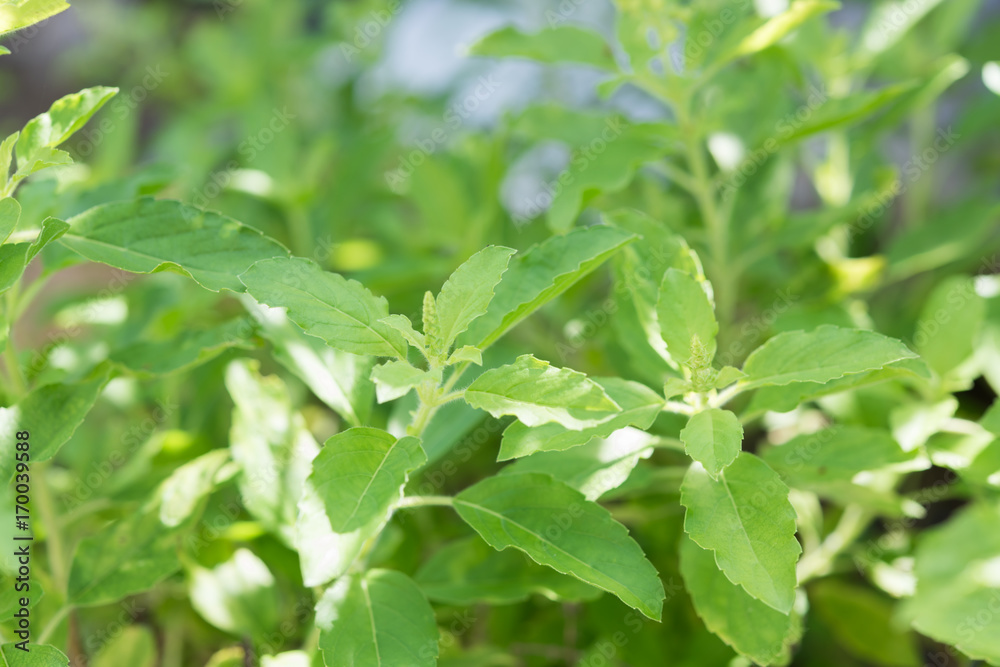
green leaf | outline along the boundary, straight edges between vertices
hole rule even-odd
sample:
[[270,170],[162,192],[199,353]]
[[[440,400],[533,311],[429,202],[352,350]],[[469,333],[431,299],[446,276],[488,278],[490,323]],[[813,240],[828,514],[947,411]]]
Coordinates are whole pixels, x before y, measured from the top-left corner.
[[0,180],[5,184],[3,190],[6,194],[10,194],[10,185],[8,182],[13,155],[14,147],[19,138],[20,132],[15,132],[4,139],[0,146]]
[[355,355],[331,348],[318,338],[306,334],[296,325],[290,322],[282,309],[276,309],[257,303],[247,294],[241,297],[244,305],[261,327],[261,332],[273,345],[272,353],[275,359],[304,383],[322,401],[341,416],[350,425],[356,426],[366,422],[370,414],[374,396],[374,384],[369,380],[375,361],[372,357]]
[[793,615],[780,612],[751,596],[741,587],[731,582],[718,568],[712,552],[701,548],[687,536],[682,536],[680,543],[680,569],[686,588],[696,611],[708,629],[741,654],[759,665],[768,665],[779,662],[779,658],[788,652],[789,645],[797,640],[799,628]]
[[53,646],[36,644],[28,644],[27,651],[20,650],[14,643],[0,644],[0,667],[69,667],[69,661],[66,655]]
[[355,427],[331,437],[315,459],[309,481],[322,497],[332,529],[337,532],[346,533],[366,525],[373,519],[385,520],[400,498],[409,473],[426,463],[426,457],[417,438],[405,437],[398,440],[387,432],[375,428]]
[[323,498],[308,480],[298,504],[298,514],[295,533],[295,547],[298,552],[304,585],[311,587],[323,585],[345,573],[361,553],[366,542],[381,530],[385,522],[383,517],[374,517],[368,524],[348,533],[338,533],[332,529]]
[[343,577],[327,590],[317,605],[316,624],[321,630],[319,645],[326,664],[359,667],[435,667],[437,663],[439,635],[432,608],[416,584],[400,572],[374,569],[363,574]]
[[405,361],[397,360],[387,362],[373,369],[371,377],[376,386],[376,395],[379,403],[384,403],[401,397],[425,381],[434,377],[432,372],[419,369]]
[[849,584],[833,579],[823,579],[809,586],[810,607],[830,630],[839,643],[850,653],[867,663],[889,667],[921,667],[924,663],[918,654],[916,638],[911,633],[898,629],[895,619],[894,606],[891,600],[865,587]]
[[392,314],[381,319],[380,321],[401,334],[406,341],[419,350],[426,351],[426,339],[423,333],[417,332],[414,328],[411,321],[405,315],[397,314]]
[[908,4],[903,0],[892,0],[875,4],[868,15],[866,23],[859,34],[858,49],[862,58],[871,59],[881,54],[897,43],[929,12],[940,4],[943,0],[925,0],[917,4]]
[[917,356],[901,342],[874,332],[860,329],[846,329],[824,324],[811,332],[795,331],[778,334],[753,352],[745,362],[743,370],[749,377],[744,381],[746,389],[770,385],[782,385],[798,382],[824,383],[844,376],[882,368],[895,362]]
[[37,463],[51,459],[72,436],[93,407],[100,393],[110,378],[106,369],[90,379],[77,383],[67,384],[57,383],[36,388],[13,406],[0,409],[0,479],[7,481],[13,475],[16,444],[15,433],[21,430],[29,430],[31,434],[31,461]]
[[978,337],[985,317],[985,300],[976,293],[973,279],[965,276],[951,276],[938,283],[926,301],[914,333],[915,348],[925,362],[939,375],[945,375],[973,356],[976,350]]
[[115,634],[89,663],[90,667],[120,667],[124,665],[131,667],[156,667],[158,658],[153,632],[148,627],[141,625],[129,625]]
[[598,500],[603,494],[623,484],[641,458],[648,458],[653,450],[650,436],[636,429],[624,428],[611,435],[608,439],[594,438],[588,444],[565,451],[539,452],[521,459],[501,470],[500,474],[542,473],[547,474],[584,494],[588,500]]
[[21,132],[16,149],[19,168],[21,164],[30,164],[38,160],[46,160],[46,149],[53,149],[67,140],[87,122],[104,104],[118,93],[118,89],[100,86],[86,89],[77,93],[63,97],[52,104],[49,110],[29,121]]
[[43,222],[38,236],[34,242],[9,243],[0,246],[0,294],[4,293],[19,281],[26,267],[36,255],[50,243],[64,234],[70,228],[65,222],[52,218],[48,218]]
[[253,323],[244,319],[237,319],[209,329],[182,332],[169,340],[161,341],[140,341],[114,351],[109,356],[110,361],[142,377],[153,377],[191,369],[215,358],[227,350],[236,347],[247,349],[251,347],[249,340],[255,329]]
[[262,656],[261,667],[310,667],[311,663],[309,654],[303,651],[288,651],[272,656]]
[[214,291],[226,289],[242,293],[243,287],[237,276],[258,260],[287,255],[288,251],[281,245],[252,228],[219,214],[200,210],[176,201],[141,198],[137,200],[100,205],[69,219],[70,229],[59,242],[90,260],[104,263],[134,273],[150,273],[167,270],[189,276],[205,288]]
[[0,199],[0,245],[7,240],[7,239],[17,226],[20,216],[21,208],[18,202],[14,199],[10,197]]
[[659,620],[665,594],[657,573],[624,526],[615,521],[607,510],[585,499],[581,493],[546,475],[531,473],[490,477],[461,492],[454,498],[454,505],[460,516],[493,547],[499,550],[514,547],[525,552],[535,561],[617,595],[624,602],[654,620]]
[[229,449],[217,449],[202,455],[178,467],[161,485],[158,492],[159,502],[159,518],[162,524],[168,528],[176,528],[187,522],[199,512],[201,502],[225,476],[223,472],[224,467],[230,460]]
[[388,304],[384,297],[377,297],[358,282],[324,270],[313,261],[301,258],[277,258],[258,262],[241,275],[240,279],[254,298],[267,305],[287,308],[289,318],[311,335],[319,337],[333,347],[353,354],[405,358],[408,345],[398,331],[380,320],[388,316]]
[[40,22],[69,8],[69,3],[64,0],[24,0],[20,2],[6,2],[0,5],[0,35],[5,35]]
[[615,116],[608,119],[605,129],[571,154],[569,165],[558,178],[559,188],[547,213],[548,225],[554,232],[563,233],[571,228],[581,209],[597,195],[619,192],[630,184],[639,168],[644,164],[661,158],[673,150],[677,138],[676,127],[665,124],[655,123],[630,125],[619,117]]
[[616,252],[637,237],[604,224],[575,230],[565,235],[551,238],[515,258],[499,284],[485,315],[475,320],[468,330],[459,340],[459,344],[471,344],[483,350],[546,303],[557,297],[593,271]]
[[700,463],[691,465],[682,485],[681,503],[687,508],[684,529],[700,547],[714,551],[716,563],[732,583],[741,585],[750,595],[782,613],[788,613],[794,604],[796,581],[795,567],[801,548],[796,538],[796,513],[788,499],[788,489],[777,474],[760,459],[743,451],[721,475],[719,481],[713,481]]
[[847,425],[836,425],[813,433],[799,435],[781,445],[768,448],[762,455],[763,460],[796,487],[805,488],[835,481],[850,482],[858,472],[901,466],[916,459],[916,452],[906,453],[886,430]]
[[477,253],[455,270],[443,286],[436,300],[439,331],[442,345],[441,354],[446,353],[458,336],[465,331],[474,320],[485,313],[494,295],[494,289],[507,269],[511,257],[516,251],[512,249],[499,246],[490,246]]
[[459,363],[471,363],[482,366],[482,351],[472,345],[466,345],[453,352],[446,361],[446,365],[453,365]]
[[199,615],[215,627],[236,636],[248,636],[262,641],[277,627],[279,620],[278,613],[279,599],[274,577],[265,563],[249,550],[241,548],[236,550],[231,558],[210,569],[195,565],[191,568],[188,589],[192,606]]
[[295,544],[298,503],[311,470],[311,463],[320,448],[306,426],[303,417],[294,411],[284,383],[276,376],[262,377],[257,371],[256,361],[235,360],[226,367],[225,384],[235,405],[229,436],[230,448],[234,459],[241,467],[242,471],[237,481],[244,507],[267,529],[277,534],[289,545]]
[[840,3],[826,0],[793,0],[787,10],[771,18],[739,42],[735,49],[719,58],[719,62],[724,62],[762,51],[775,44],[812,17],[839,9]]
[[562,601],[577,601],[592,600],[602,595],[601,591],[573,577],[561,574],[549,568],[539,565],[522,553],[514,550],[496,551],[477,536],[448,543],[426,561],[415,576],[415,581],[424,593],[432,600],[452,605],[471,605],[479,603],[501,605],[524,601],[534,594],[542,595],[551,600]]
[[930,378],[931,374],[925,363],[917,358],[908,358],[891,364],[879,370],[863,373],[857,373],[833,380],[821,385],[814,382],[795,382],[782,386],[765,386],[756,391],[742,416],[745,421],[768,411],[789,412],[805,402],[826,396],[832,395],[897,379]]
[[702,411],[692,416],[685,427],[680,433],[680,438],[684,443],[687,454],[703,465],[708,474],[714,479],[718,479],[719,474],[736,459],[742,449],[743,429],[739,419],[731,412],[715,408]]
[[490,34],[470,48],[471,55],[490,57],[511,57],[528,59],[547,64],[566,63],[583,64],[609,71],[616,71],[617,67],[612,50],[602,36],[595,32],[574,26],[561,26],[543,30],[534,34],[526,34],[513,27],[506,27]]
[[979,421],[981,426],[994,435],[1000,436],[1000,399],[996,399]]
[[514,415],[527,426],[535,426],[549,422],[556,422],[567,428],[579,430],[608,419],[621,409],[605,392],[602,387],[581,373],[568,369],[557,368],[530,355],[522,355],[512,364],[489,370],[480,375],[464,392],[465,400],[473,407],[488,411],[495,417]]
[[904,603],[903,613],[919,632],[938,641],[953,645],[970,657],[1000,665],[1000,615],[990,611],[996,608],[998,595],[997,564],[1000,560],[1000,506],[994,501],[979,501],[962,509],[944,524],[927,532],[917,546],[915,557],[916,591],[914,596]]
[[[107,604],[151,588],[181,567],[178,555],[180,537],[196,522],[205,498],[214,490],[219,470],[226,459],[224,450],[217,450],[192,461],[178,469],[162,483],[153,497],[137,511],[85,538],[78,544],[71,567],[68,589],[68,601],[74,605],[85,606]],[[182,523],[173,523],[172,518]]]
[[701,282],[688,273],[674,268],[667,268],[661,284],[657,306],[657,316],[661,333],[671,357],[677,362],[692,368],[706,368],[715,356],[718,326],[711,301]]
[[573,430],[553,422],[530,427],[519,421],[513,422],[504,430],[498,461],[527,456],[536,452],[564,450],[587,444],[595,438],[606,438],[616,431],[629,426],[645,429],[651,425],[664,406],[664,399],[644,385],[618,378],[593,378],[593,382],[601,386],[612,400],[623,410],[602,423],[579,430]]

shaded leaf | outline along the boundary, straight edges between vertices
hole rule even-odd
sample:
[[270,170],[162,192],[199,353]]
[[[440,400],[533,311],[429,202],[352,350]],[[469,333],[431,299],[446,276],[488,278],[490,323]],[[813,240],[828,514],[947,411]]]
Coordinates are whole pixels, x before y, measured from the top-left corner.
[[326,664],[359,667],[434,667],[437,663],[439,635],[432,608],[418,587],[406,575],[395,571],[375,569],[362,574],[343,577],[328,589],[317,605],[316,624],[321,630],[319,644]]
[[581,493],[546,475],[528,473],[487,478],[458,494],[454,500],[455,509],[490,545],[499,550],[514,547],[525,552],[535,561],[617,595],[625,603],[655,620],[660,619],[664,590],[656,571],[624,527],[613,519],[607,510],[585,499]]

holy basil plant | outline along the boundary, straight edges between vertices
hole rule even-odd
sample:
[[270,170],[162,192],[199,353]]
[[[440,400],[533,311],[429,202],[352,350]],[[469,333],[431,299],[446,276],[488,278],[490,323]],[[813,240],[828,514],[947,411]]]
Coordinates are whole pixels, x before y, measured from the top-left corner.
[[[5,374],[0,412],[0,468],[10,502],[3,535],[19,535],[14,514],[28,513],[34,537],[30,573],[4,562],[0,665],[42,667],[76,664],[148,666],[395,667],[543,665],[1000,665],[1000,407],[987,407],[1000,387],[1000,283],[976,254],[996,245],[994,187],[970,187],[968,216],[945,226],[922,221],[947,209],[881,156],[880,143],[910,121],[916,150],[946,152],[928,109],[970,70],[970,61],[953,54],[979,3],[876,3],[859,33],[832,28],[825,16],[840,6],[825,0],[760,3],[701,0],[685,4],[618,0],[613,31],[600,33],[574,23],[564,2],[536,32],[505,26],[471,46],[471,55],[585,69],[609,107],[533,104],[501,120],[500,136],[454,149],[454,161],[488,153],[467,175],[491,184],[481,208],[466,211],[476,247],[406,228],[408,214],[452,206],[462,188],[437,156],[415,169],[398,209],[373,193],[371,239],[345,239],[359,265],[309,242],[325,214],[324,184],[295,188],[295,176],[248,222],[178,200],[169,179],[129,177],[83,189],[65,143],[118,92],[101,86],[63,97],[0,144],[0,287]],[[569,148],[545,202],[499,205],[502,175],[553,141]],[[29,0],[0,5],[0,36],[24,28],[66,7]],[[906,220],[888,225],[872,207],[887,191],[904,199]],[[46,327],[26,321],[58,310],[52,325],[77,331],[52,345],[35,344]],[[401,245],[405,253],[387,262],[361,262],[364,252]],[[86,271],[110,284],[88,292]],[[288,214],[288,229],[263,221]]]

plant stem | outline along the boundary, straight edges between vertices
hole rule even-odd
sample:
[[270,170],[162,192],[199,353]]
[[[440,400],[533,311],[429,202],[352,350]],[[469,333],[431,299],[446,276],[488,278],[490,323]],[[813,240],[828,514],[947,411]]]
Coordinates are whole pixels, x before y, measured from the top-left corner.
[[53,617],[49,621],[37,639],[37,643],[42,644],[46,643],[50,637],[55,631],[64,618],[72,611],[73,607],[67,604],[59,609]]
[[40,520],[45,528],[46,534],[45,539],[48,558],[54,581],[62,592],[66,592],[68,581],[67,568],[59,523],[54,508],[54,500],[46,478],[48,465],[44,463],[35,466],[33,478],[34,486],[34,496],[37,506]]
[[725,332],[730,322],[733,307],[732,294],[735,278],[734,272],[728,258],[728,217],[721,214],[718,208],[708,167],[701,141],[700,134],[690,120],[689,113],[686,109],[681,115],[681,131],[684,136],[687,159],[691,171],[693,195],[707,231],[710,256],[710,276],[715,293],[717,316],[719,320],[720,332]]
[[431,506],[453,506],[453,498],[448,496],[438,496],[414,496],[404,497],[397,506],[397,508],[405,508]]
[[[27,392],[27,386],[21,370],[13,338],[13,331],[9,330],[4,351],[4,361],[8,377],[13,387],[14,397],[19,398]],[[12,327],[16,315],[17,297],[19,290],[19,283],[6,294],[6,307],[5,311],[9,320],[8,324]]]
[[798,581],[800,585],[814,578],[827,574],[831,571],[833,562],[838,555],[855,541],[868,526],[872,518],[871,514],[866,510],[854,504],[846,507],[836,527],[824,540],[818,549],[802,557],[797,568]]

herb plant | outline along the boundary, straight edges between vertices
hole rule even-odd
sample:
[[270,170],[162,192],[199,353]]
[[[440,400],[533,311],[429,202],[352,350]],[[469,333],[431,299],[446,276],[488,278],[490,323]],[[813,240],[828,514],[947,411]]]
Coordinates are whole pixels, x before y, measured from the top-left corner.
[[[475,66],[527,60],[540,78],[580,73],[588,103],[539,95],[483,131],[464,122],[502,83],[482,74],[462,101],[398,99],[364,109],[364,79],[401,10],[400,3],[217,3],[196,9],[114,8],[142,35],[66,56],[97,68],[134,49],[167,66],[122,58],[120,89],[97,85],[61,98],[0,143],[0,340],[4,348],[0,449],[4,502],[0,665],[35,667],[77,665],[327,667],[690,665],[1000,665],[1000,288],[996,274],[999,80],[996,6],[971,0],[889,0],[859,7],[826,1],[615,0],[595,27],[582,22],[580,1],[546,5],[534,30],[507,25],[482,36],[468,51]],[[0,4],[0,38],[20,44],[68,6],[62,1],[14,0]],[[170,110],[146,138],[137,105],[147,97]],[[430,115],[440,126],[412,141],[394,130]],[[332,54],[344,68],[337,82],[308,68]],[[238,130],[221,142],[206,140],[219,117]]]

